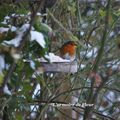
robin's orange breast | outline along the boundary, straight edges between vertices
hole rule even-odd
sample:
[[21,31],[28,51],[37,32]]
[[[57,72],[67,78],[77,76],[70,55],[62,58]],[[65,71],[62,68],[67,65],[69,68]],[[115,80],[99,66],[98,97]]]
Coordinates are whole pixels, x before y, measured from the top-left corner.
[[61,56],[64,56],[65,54],[69,54],[71,57],[75,55],[76,49],[76,47],[72,45],[68,44],[69,45],[63,45],[63,46],[60,50]]

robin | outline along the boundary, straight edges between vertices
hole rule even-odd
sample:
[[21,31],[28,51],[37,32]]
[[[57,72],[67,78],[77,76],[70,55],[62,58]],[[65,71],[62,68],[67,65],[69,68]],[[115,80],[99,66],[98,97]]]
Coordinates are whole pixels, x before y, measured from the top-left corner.
[[65,59],[71,60],[71,61],[75,60],[76,54],[76,50],[77,44],[73,41],[69,41],[65,43],[65,45],[64,43],[60,49],[60,56]]

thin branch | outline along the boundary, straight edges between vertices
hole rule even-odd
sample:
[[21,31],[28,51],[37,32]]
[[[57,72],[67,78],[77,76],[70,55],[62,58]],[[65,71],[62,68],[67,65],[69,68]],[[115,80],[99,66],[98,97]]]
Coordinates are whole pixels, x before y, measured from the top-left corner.
[[[70,90],[64,91],[56,95],[56,96],[51,99],[51,101],[53,101],[60,96],[64,94],[65,94],[76,91],[83,89],[90,89],[92,87],[82,87],[78,88],[75,88]],[[111,91],[113,91],[120,92],[120,90],[114,88],[108,87],[102,87],[102,89],[107,89]],[[100,87],[94,87],[96,89]]]
[[[66,119],[73,120],[77,120],[73,118],[72,118],[63,112],[61,110],[57,109],[63,116],[65,116]],[[64,119],[64,118],[63,117],[63,119]]]
[[8,81],[11,77],[16,67],[16,65],[15,60],[11,65],[8,72],[4,78],[3,84],[2,85],[2,89],[8,82]]
[[[78,28],[80,29],[81,27],[81,20],[82,22],[80,9],[79,2],[79,0],[76,0],[76,4],[77,12],[78,18],[77,16],[78,20]],[[79,30],[78,33],[79,39],[80,37],[80,32],[81,30]]]

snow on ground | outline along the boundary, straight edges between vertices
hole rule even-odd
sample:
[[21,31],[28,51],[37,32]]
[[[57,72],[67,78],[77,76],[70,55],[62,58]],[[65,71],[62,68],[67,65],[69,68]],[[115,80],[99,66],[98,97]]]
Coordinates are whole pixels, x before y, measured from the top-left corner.
[[[34,118],[36,115],[37,110],[38,112],[39,105],[32,105],[30,106],[31,110],[32,111],[30,116],[32,117],[30,118]],[[33,94],[32,97],[34,100],[37,94],[38,96],[40,93],[40,88],[41,90],[40,85],[41,84],[37,84]]]
[[3,92],[8,95],[12,95],[12,94],[7,85],[5,85],[3,89]]
[[80,55],[83,56],[85,55],[87,58],[95,57],[94,58],[97,56],[98,48],[94,47],[96,48],[90,49],[92,50],[87,50],[87,52],[85,51],[80,52]]
[[10,29],[9,28],[0,27],[0,33],[6,32]]
[[41,94],[40,93],[40,88],[41,90],[40,85],[41,84],[37,84],[33,94],[32,96],[33,100],[36,96],[37,95]]
[[[14,47],[18,47],[21,41],[25,31],[29,28],[29,24],[25,24],[19,29],[17,29],[17,28],[13,26],[8,26],[11,28],[6,28],[2,27],[0,29],[0,33],[4,32],[8,32],[9,29],[12,31],[16,31],[16,35],[17,33],[16,37],[10,40],[4,40],[2,44],[5,45],[13,45]],[[42,33],[36,31],[32,31],[30,32],[31,36],[31,41],[35,40],[38,44],[40,44],[41,47],[45,48],[45,44],[46,45],[44,37]]]
[[4,56],[0,55],[0,73],[2,73],[2,72],[5,67],[5,63]]
[[87,66],[84,64],[80,64],[80,68],[83,69]]
[[14,26],[11,26],[9,25],[11,31],[13,32],[17,30],[18,29]]
[[109,92],[108,92],[105,98],[107,100],[111,100],[109,101],[114,102],[116,100],[115,93],[111,91]]
[[120,69],[120,60],[118,59],[115,60],[107,62],[107,67],[111,67],[113,70],[118,69]]
[[10,29],[12,32],[16,31],[17,28],[14,26],[10,26],[9,24],[9,28],[4,27],[0,27],[0,33],[8,32]]
[[5,45],[12,45],[16,47],[18,47],[22,39],[24,32],[28,29],[30,25],[28,24],[24,24],[21,28],[16,31],[17,35],[16,37],[9,41],[5,40],[5,42],[4,40],[2,44]]
[[34,40],[40,44],[41,46],[41,47],[45,48],[45,44],[46,45],[44,37],[42,33],[36,31],[32,31],[30,32],[31,36],[31,41],[35,41]]

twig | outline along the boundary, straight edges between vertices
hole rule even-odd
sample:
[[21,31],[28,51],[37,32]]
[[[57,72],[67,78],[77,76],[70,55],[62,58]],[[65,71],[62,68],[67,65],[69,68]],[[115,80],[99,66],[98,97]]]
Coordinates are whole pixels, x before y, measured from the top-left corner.
[[[60,96],[64,94],[76,91],[83,89],[90,89],[92,87],[78,87],[80,88],[75,88],[70,90],[64,91],[58,94],[54,97],[50,100],[53,101]],[[120,92],[120,90],[114,88],[108,87],[102,87],[102,89],[107,89],[113,91]],[[96,89],[100,87],[94,87]]]
[[8,72],[4,78],[4,80],[2,86],[2,90],[4,87],[8,82],[8,81],[11,77],[16,67],[16,65],[15,60],[11,65]]
[[[66,119],[73,120],[77,120],[69,116],[62,111],[57,108],[58,111],[64,116],[65,116]],[[64,119],[64,118],[63,117],[63,119]]]
[[[79,2],[79,0],[76,0],[76,4],[78,17],[77,16],[78,20],[78,28],[81,28],[81,20],[82,22],[80,9]],[[79,39],[80,37],[80,32],[81,30],[78,31]]]

